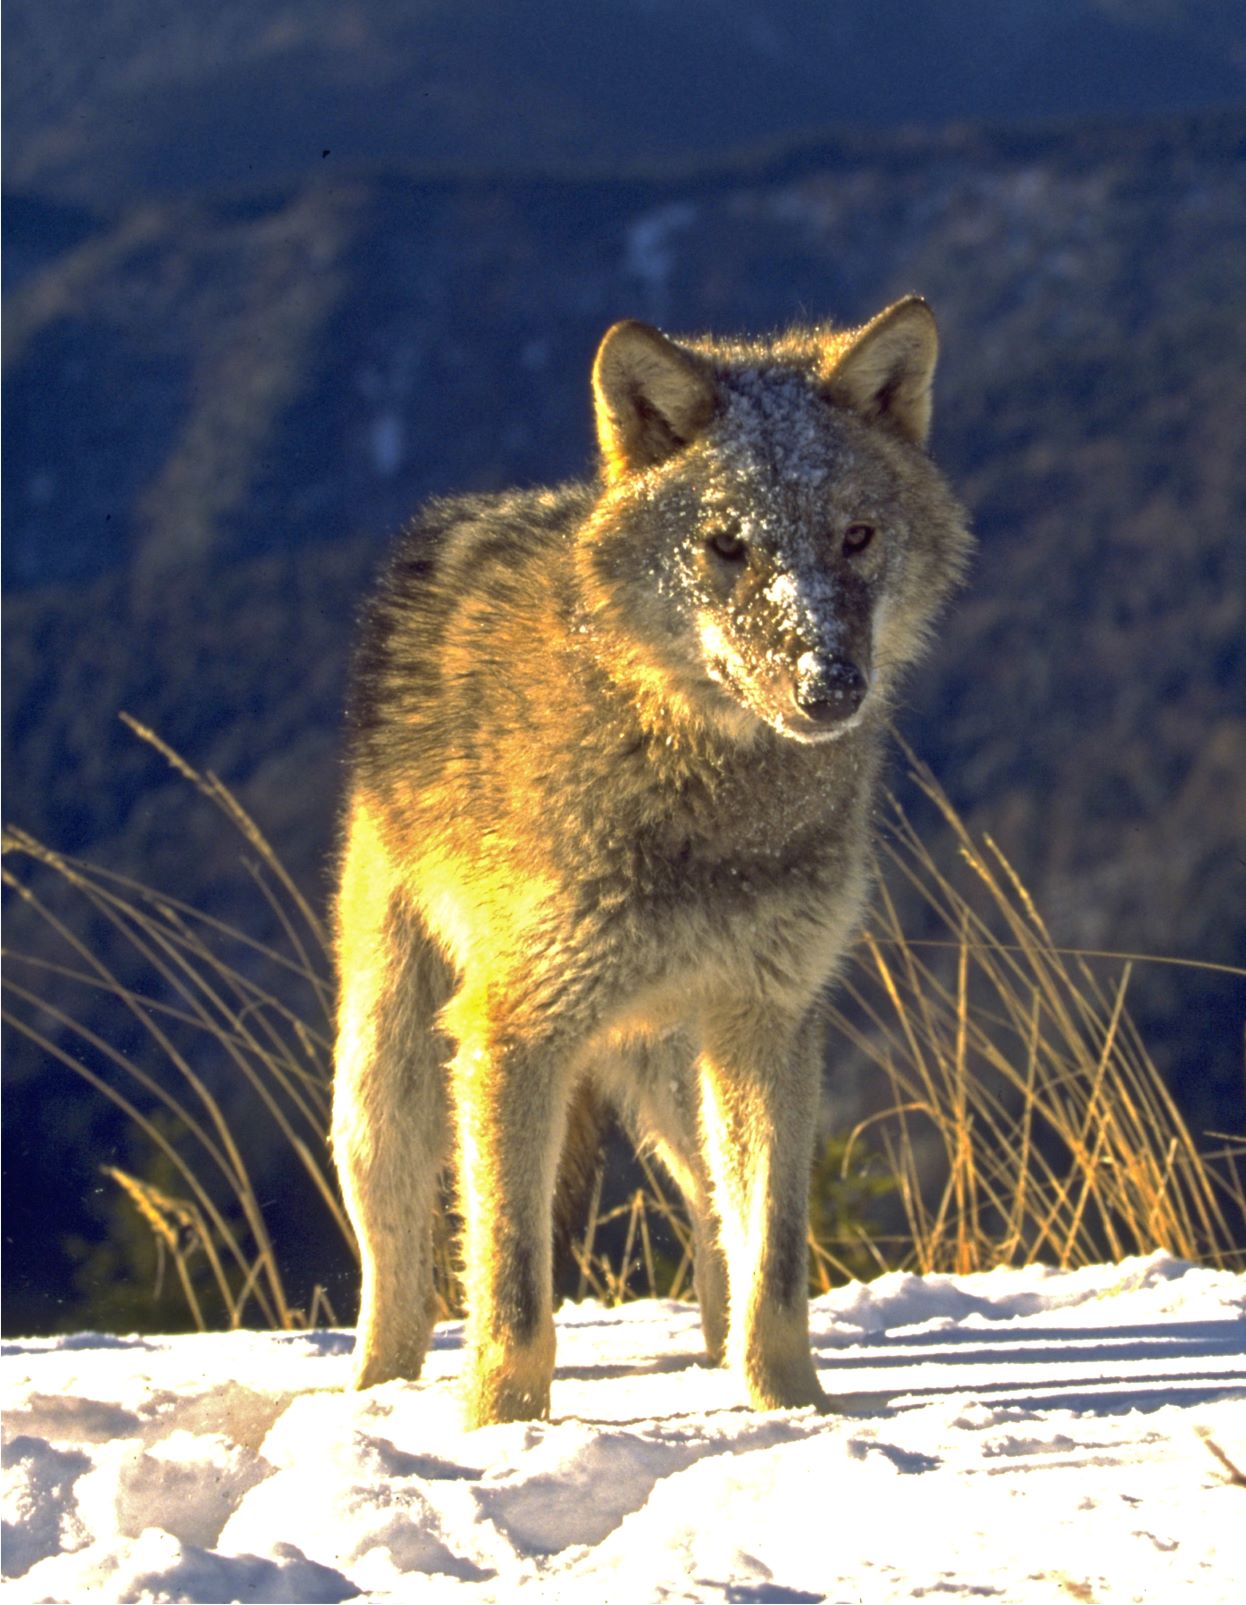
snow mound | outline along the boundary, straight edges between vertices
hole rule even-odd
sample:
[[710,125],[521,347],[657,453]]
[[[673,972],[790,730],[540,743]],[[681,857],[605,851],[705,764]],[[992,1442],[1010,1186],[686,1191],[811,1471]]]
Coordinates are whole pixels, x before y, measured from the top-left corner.
[[731,1377],[704,1364],[694,1307],[653,1301],[610,1311],[589,1303],[561,1311],[553,1420],[463,1431],[455,1395],[461,1328],[440,1327],[422,1381],[345,1393],[351,1335],[239,1333],[169,1338],[70,1337],[5,1343],[4,1575],[6,1600],[321,1601],[418,1599],[484,1605],[524,1592],[532,1601],[905,1601],[931,1594],[1042,1600],[1236,1599],[1246,1570],[1246,1496],[1228,1466],[1246,1467],[1246,1277],[1200,1269],[1160,1254],[1069,1273],[1034,1267],[968,1276],[891,1275],[838,1290],[813,1305],[813,1341],[823,1383],[836,1397],[837,1413],[747,1411]]

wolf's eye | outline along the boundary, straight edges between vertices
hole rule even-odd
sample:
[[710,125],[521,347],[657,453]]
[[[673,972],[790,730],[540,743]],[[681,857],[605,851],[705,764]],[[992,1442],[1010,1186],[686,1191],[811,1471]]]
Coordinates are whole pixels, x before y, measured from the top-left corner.
[[745,543],[733,530],[723,529],[715,532],[708,539],[708,544],[719,557],[734,562],[743,561],[745,554]]
[[863,552],[872,542],[876,533],[875,526],[865,522],[853,522],[845,529],[842,541],[842,549],[845,555],[851,557]]

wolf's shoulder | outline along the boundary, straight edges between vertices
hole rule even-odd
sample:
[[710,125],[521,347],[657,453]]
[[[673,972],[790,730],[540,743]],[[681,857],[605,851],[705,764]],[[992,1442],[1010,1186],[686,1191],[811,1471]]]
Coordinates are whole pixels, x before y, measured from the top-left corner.
[[399,533],[381,578],[382,591],[403,591],[406,582],[460,584],[493,566],[522,564],[525,558],[557,547],[569,540],[591,508],[597,492],[587,481],[573,481],[550,487],[519,488],[490,493],[474,493],[429,500]]
[[476,654],[483,663],[487,637],[506,628],[506,620],[532,612],[567,565],[561,558],[594,503],[596,491],[587,481],[561,485],[432,499],[424,504],[395,538],[370,594],[365,599],[348,683],[347,724],[357,754],[373,733],[410,720],[415,708],[445,680],[447,652]]

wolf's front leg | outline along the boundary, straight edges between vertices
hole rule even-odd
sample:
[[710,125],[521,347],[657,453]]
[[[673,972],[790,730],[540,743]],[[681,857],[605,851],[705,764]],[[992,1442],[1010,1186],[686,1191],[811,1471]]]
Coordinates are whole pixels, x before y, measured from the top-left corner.
[[702,1124],[726,1255],[731,1297],[726,1364],[745,1380],[752,1403],[759,1408],[828,1407],[811,1356],[808,1331],[807,1260],[808,1196],[819,1088],[819,1033],[811,1017],[794,1020],[778,1017],[771,1006],[735,1003],[714,1011],[706,1023],[701,1060]]
[[468,1427],[548,1416],[555,1347],[552,1301],[551,1224],[553,1187],[565,1128],[565,1079],[557,1072],[557,1056],[527,1044],[510,1044],[464,1037],[454,1064],[460,1210],[463,1218],[463,1256],[467,1301],[466,1419]]
[[387,884],[384,861],[367,819],[353,822],[338,912],[338,953],[341,978],[333,1101],[332,1142],[346,1209],[357,1236],[363,1266],[352,1385],[361,1388],[399,1378],[418,1379],[434,1322],[432,1230],[439,1174],[448,1156],[449,1122],[443,1063],[449,1047],[434,1025],[450,986],[446,968],[415,914]]

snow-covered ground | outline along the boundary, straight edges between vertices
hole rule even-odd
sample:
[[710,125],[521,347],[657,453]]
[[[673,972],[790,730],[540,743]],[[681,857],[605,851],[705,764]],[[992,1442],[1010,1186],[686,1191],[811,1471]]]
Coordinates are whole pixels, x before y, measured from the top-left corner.
[[411,1600],[475,1605],[513,1599],[642,1605],[649,1601],[887,1601],[959,1595],[1018,1601],[1236,1601],[1246,1596],[1246,1490],[1230,1466],[1246,1471],[1246,1277],[1196,1269],[1161,1255],[1071,1273],[1033,1269],[960,1277],[891,1276],[836,1291],[814,1305],[814,1340],[824,1385],[838,1397],[837,1414],[753,1413],[741,1407],[733,1379],[701,1362],[696,1310],[673,1302],[563,1308],[552,1421],[463,1432],[455,1410],[460,1328],[442,1327],[421,1383],[345,1393],[350,1335],[245,1333],[168,1338],[71,1337],[4,1344],[6,1600],[262,1601]]

